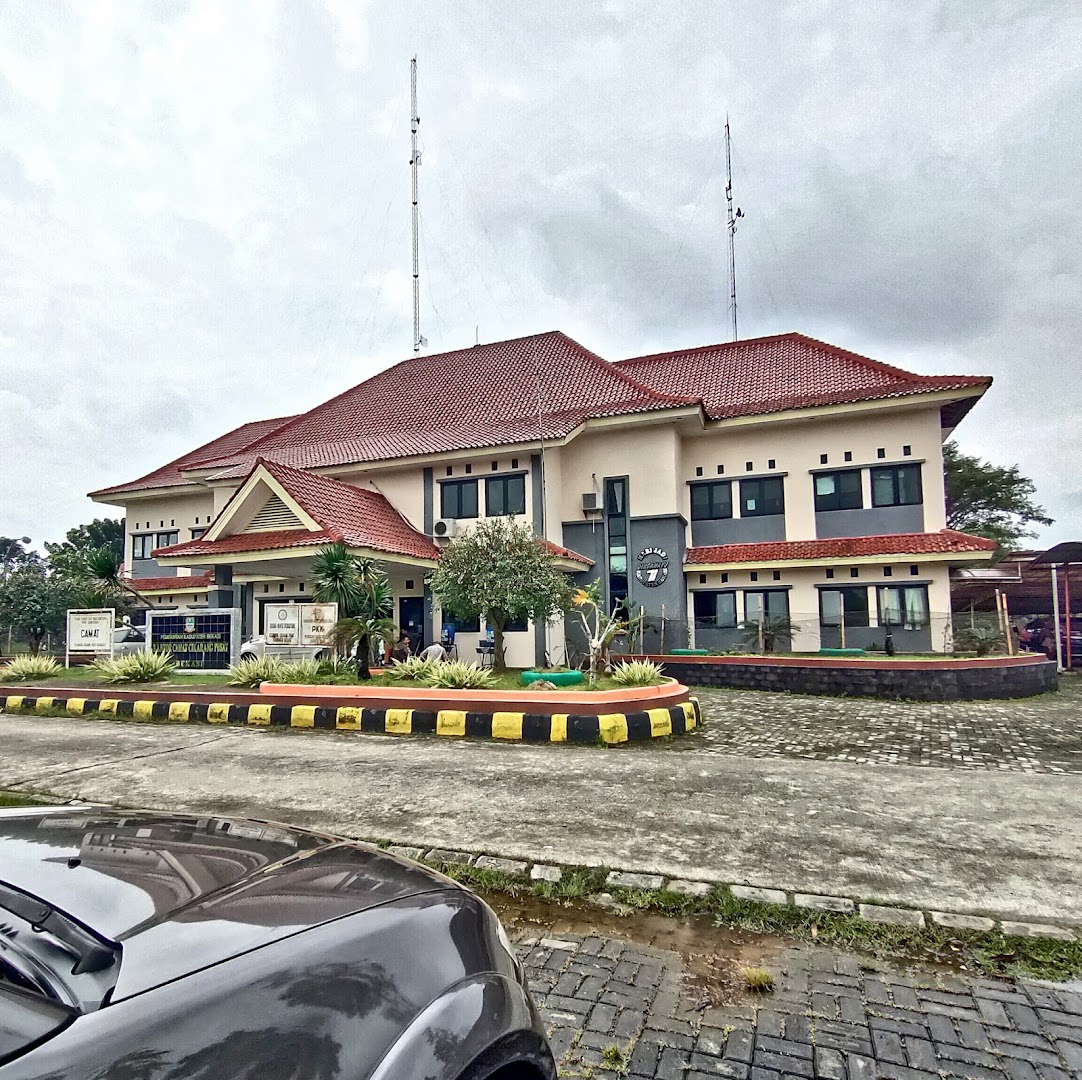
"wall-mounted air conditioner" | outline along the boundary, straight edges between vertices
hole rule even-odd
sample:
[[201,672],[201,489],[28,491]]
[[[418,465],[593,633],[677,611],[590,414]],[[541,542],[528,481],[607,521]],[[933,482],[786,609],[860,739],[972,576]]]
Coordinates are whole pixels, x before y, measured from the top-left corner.
[[434,522],[433,529],[433,536],[437,539],[449,539],[454,537],[458,530],[458,524],[456,520],[452,519],[439,519]]
[[581,498],[581,505],[583,513],[596,512],[602,510],[600,493],[593,491],[582,493]]

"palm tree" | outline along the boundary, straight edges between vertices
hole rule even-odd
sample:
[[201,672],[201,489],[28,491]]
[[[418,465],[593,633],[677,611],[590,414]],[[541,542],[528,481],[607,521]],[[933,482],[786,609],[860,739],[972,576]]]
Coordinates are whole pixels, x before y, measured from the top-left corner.
[[111,546],[103,546],[88,551],[82,561],[81,572],[76,584],[88,594],[100,598],[98,606],[105,606],[102,599],[115,607],[128,607],[132,596],[149,609],[154,605],[133,587],[120,575],[123,567],[122,557]]
[[332,633],[337,647],[355,651],[359,679],[370,679],[370,662],[372,643],[379,638],[391,638],[396,630],[390,618],[393,611],[393,596],[387,576],[375,562],[351,555],[343,543],[337,542],[317,553],[313,565],[315,598],[322,603],[337,603],[340,617]]

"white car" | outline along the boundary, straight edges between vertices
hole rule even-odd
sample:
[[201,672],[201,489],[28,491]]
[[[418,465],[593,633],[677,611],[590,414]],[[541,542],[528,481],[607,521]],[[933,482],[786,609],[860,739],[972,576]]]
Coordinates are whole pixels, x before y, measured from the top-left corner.
[[268,654],[282,660],[291,661],[303,659],[314,659],[318,661],[329,658],[333,653],[329,646],[310,646],[268,645],[265,635],[256,635],[241,644],[240,659],[258,659]]

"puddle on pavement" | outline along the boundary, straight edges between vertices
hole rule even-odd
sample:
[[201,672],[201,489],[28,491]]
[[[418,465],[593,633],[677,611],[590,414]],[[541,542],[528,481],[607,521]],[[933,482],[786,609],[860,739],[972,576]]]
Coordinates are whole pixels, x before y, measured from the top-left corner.
[[707,916],[680,917],[636,911],[624,915],[604,906],[581,902],[557,902],[530,895],[511,896],[504,894],[480,893],[499,916],[512,939],[536,936],[558,937],[563,934],[616,938],[678,954],[683,960],[685,984],[701,1009],[728,1003],[748,996],[739,968],[762,965],[776,972],[780,956],[794,944],[777,936],[719,927]]

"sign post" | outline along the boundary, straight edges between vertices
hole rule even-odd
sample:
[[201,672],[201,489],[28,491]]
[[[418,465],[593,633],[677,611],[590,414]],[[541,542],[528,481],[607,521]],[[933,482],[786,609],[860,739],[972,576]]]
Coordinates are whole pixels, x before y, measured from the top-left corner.
[[149,649],[171,652],[178,669],[200,671],[224,671],[239,658],[241,627],[241,612],[239,608],[222,608],[179,613],[171,612],[147,612],[147,639]]
[[286,603],[266,606],[264,618],[264,635],[268,653],[272,655],[289,654],[292,650],[301,649],[317,650],[331,644],[332,631],[338,620],[338,605],[334,603]]
[[67,614],[67,629],[65,645],[65,668],[69,667],[71,654],[90,654],[99,655],[106,652],[112,659],[114,651],[115,608],[108,609],[68,609]]

